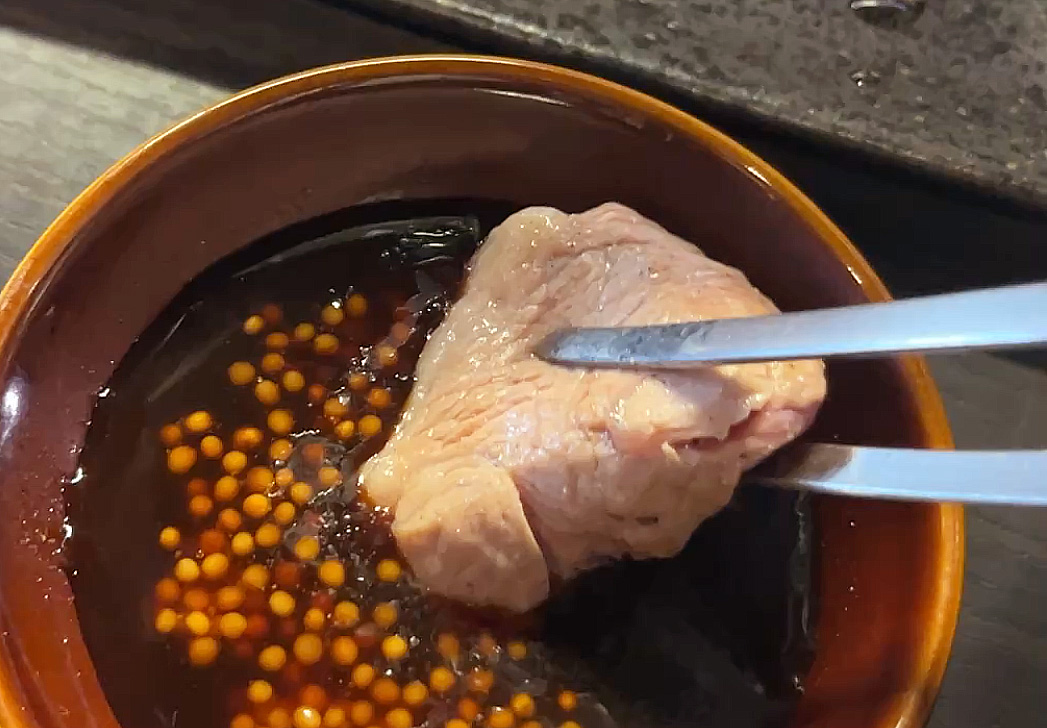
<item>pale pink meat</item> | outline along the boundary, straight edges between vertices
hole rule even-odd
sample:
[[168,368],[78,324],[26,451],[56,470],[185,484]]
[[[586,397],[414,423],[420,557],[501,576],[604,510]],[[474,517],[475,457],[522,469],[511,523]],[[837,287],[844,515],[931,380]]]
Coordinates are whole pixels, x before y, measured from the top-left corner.
[[435,592],[471,603],[526,610],[547,598],[551,573],[565,577],[616,557],[667,557],[679,552],[695,528],[728,502],[742,472],[800,434],[809,425],[825,395],[824,365],[817,361],[720,366],[685,373],[659,374],[570,368],[548,364],[532,355],[533,346],[551,331],[568,326],[617,326],[770,314],[778,310],[736,270],[709,259],[700,250],[622,205],[607,204],[574,216],[549,208],[530,208],[513,215],[494,230],[473,260],[462,296],[427,343],[417,367],[417,382],[394,436],[362,470],[361,483],[376,503],[392,509],[394,537],[419,579]]

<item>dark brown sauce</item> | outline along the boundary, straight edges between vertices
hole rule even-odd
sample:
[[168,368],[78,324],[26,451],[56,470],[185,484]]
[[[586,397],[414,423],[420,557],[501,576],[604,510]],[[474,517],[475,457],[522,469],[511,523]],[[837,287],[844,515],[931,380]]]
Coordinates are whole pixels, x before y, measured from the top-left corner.
[[[684,552],[673,560],[611,564],[561,587],[543,610],[523,618],[476,612],[426,596],[406,573],[391,583],[377,578],[378,563],[398,560],[384,517],[355,494],[354,471],[381,446],[410,388],[412,364],[460,282],[465,262],[488,230],[515,209],[506,203],[449,200],[358,207],[282,231],[213,266],[189,285],[134,345],[99,398],[77,472],[69,487],[70,572],[84,636],[110,703],[122,724],[139,728],[226,728],[233,719],[274,728],[314,702],[315,714],[297,716],[307,723],[334,706],[346,709],[345,726],[354,701],[370,700],[379,710],[359,728],[383,725],[382,706],[369,688],[355,687],[352,668],[332,660],[332,639],[349,635],[364,661],[400,684],[427,683],[434,667],[447,666],[457,677],[454,689],[405,707],[414,725],[442,726],[459,712],[463,697],[477,702],[476,725],[502,726],[509,717],[491,710],[523,692],[534,696],[534,719],[546,728],[573,721],[586,728],[615,725],[739,727],[779,725],[790,716],[812,654],[812,526],[806,502],[795,494],[744,487],[729,508],[700,527]],[[251,468],[289,469],[316,492],[279,531],[279,544],[240,556],[229,551],[233,531],[254,532],[272,513],[219,536],[222,509],[244,510],[245,474]],[[159,432],[173,422],[182,422],[183,440],[198,450],[204,434],[218,436],[229,451],[237,427],[256,426],[266,437],[237,478],[238,495],[219,504],[214,485],[225,473],[222,460],[201,455],[187,473],[171,473]],[[305,386],[293,393],[280,386],[280,403],[264,406],[250,385],[233,386],[227,367],[245,360],[277,384],[285,371],[300,371]],[[219,578],[182,584],[176,600],[156,596],[158,581],[170,585],[179,558],[200,559],[209,550],[226,554],[229,565]],[[218,587],[237,584],[249,564],[262,564],[274,585],[257,594],[245,586],[243,604],[230,611],[215,606]],[[291,456],[272,461],[267,418],[272,409],[286,410],[294,419]],[[186,592],[195,589],[208,595],[206,634],[190,635]],[[272,331],[288,333],[280,373],[259,369]],[[295,639],[305,633],[317,635],[325,653],[315,664],[295,659]],[[334,558],[345,564],[346,582],[335,589],[321,582],[316,566]],[[223,637],[218,626],[225,611],[243,613],[250,628],[242,637]],[[212,663],[195,667],[188,658],[193,640],[209,640],[219,647]],[[258,666],[262,649],[274,644],[285,652],[288,664],[272,673]],[[336,603],[352,602],[362,614],[359,623],[338,627],[331,624]],[[261,678],[273,687],[273,699],[252,705],[245,692],[250,682]],[[275,615],[266,600],[277,587],[295,598],[287,617]],[[214,419],[207,433],[189,433],[183,418],[201,409]],[[376,604],[395,603],[398,622],[386,629],[371,618]],[[383,656],[382,639],[399,634],[409,650],[401,660]],[[440,634],[454,634],[461,645],[461,656],[451,661],[436,648]],[[287,484],[264,486],[271,507],[294,502]],[[182,539],[176,552],[160,548],[157,535],[166,526],[177,527]],[[170,608],[180,616],[172,633],[157,633],[159,611]],[[319,556],[296,557],[294,545],[305,536],[318,540]],[[337,352],[318,355],[314,343],[321,332],[337,337]],[[494,681],[487,692],[469,688],[474,670],[489,671]],[[269,316],[260,334],[244,334],[244,320],[259,313]],[[383,431],[370,437],[360,434],[364,416],[379,416]],[[213,508],[203,517],[190,514],[194,494],[210,499]],[[366,314],[352,317],[346,302],[352,293],[367,301]],[[345,316],[338,324],[324,324],[322,309],[333,302]],[[337,468],[341,485],[324,489],[320,467]],[[297,343],[293,334],[299,321],[315,325],[315,335]],[[379,345],[396,344],[396,362],[379,362]],[[558,704],[563,690],[578,696],[578,707],[567,711]],[[306,629],[310,608],[324,614],[323,628]],[[368,386],[357,391],[348,383],[351,372],[369,376]],[[385,391],[388,404],[368,400],[372,388]],[[343,419],[354,422],[354,433],[334,429]],[[323,408],[334,397],[348,412]],[[310,397],[314,385],[324,386],[323,397]]]

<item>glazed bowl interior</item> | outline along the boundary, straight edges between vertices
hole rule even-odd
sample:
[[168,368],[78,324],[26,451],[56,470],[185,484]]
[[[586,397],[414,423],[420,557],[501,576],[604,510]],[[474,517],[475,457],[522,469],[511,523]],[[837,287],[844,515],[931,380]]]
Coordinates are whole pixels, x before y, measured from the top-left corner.
[[[190,120],[140,148],[89,189],[45,234],[0,298],[0,513],[0,604],[4,629],[0,662],[0,726],[115,727],[81,636],[61,558],[64,480],[72,474],[95,396],[131,344],[187,281],[221,257],[290,224],[364,202],[428,198],[486,198],[580,210],[612,199],[627,204],[737,268],[786,310],[855,303],[886,296],[878,280],[835,228],[769,166],[702,124],[647,97],[589,77],[531,64],[475,58],[428,57],[350,64],[313,71],[249,91]],[[962,549],[962,514],[955,506],[897,504],[822,497],[817,503],[819,617],[816,659],[794,725],[867,728],[920,725],[928,714],[947,656],[958,604]],[[947,447],[950,440],[936,395],[921,364],[911,359],[830,365],[830,394],[811,437],[857,443]]]

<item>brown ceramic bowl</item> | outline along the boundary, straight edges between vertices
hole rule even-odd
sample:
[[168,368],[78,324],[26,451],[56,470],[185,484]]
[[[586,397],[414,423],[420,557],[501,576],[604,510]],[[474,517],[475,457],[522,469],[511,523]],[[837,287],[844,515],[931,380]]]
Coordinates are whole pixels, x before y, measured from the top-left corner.
[[[786,310],[887,299],[884,286],[844,236],[816,207],[768,164],[701,122],[642,94],[586,75],[532,63],[488,58],[432,56],[351,63],[314,70],[251,89],[197,115],[139,147],[84,191],[40,238],[0,295],[0,533],[0,726],[7,728],[116,728],[80,634],[58,548],[63,531],[62,479],[72,472],[95,394],[138,334],[190,278],[219,258],[280,227],[365,201],[434,197],[493,198],[579,210],[611,199],[624,202],[743,271]],[[924,724],[945,668],[959,605],[963,552],[962,510],[955,505],[915,505],[825,497],[816,504],[821,537],[819,651],[794,725],[806,728],[905,728]],[[857,443],[949,448],[950,436],[936,391],[921,360],[905,359],[831,365],[830,395],[813,436]]]

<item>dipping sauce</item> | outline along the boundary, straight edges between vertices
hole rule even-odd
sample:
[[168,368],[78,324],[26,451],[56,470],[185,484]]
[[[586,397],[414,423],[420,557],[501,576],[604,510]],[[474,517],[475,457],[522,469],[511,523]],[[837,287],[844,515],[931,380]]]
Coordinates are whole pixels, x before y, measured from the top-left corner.
[[418,725],[453,728],[593,728],[615,725],[768,726],[787,720],[811,656],[811,525],[805,501],[794,494],[744,487],[731,508],[703,525],[685,551],[673,560],[609,565],[559,587],[546,607],[524,617],[472,610],[425,594],[399,559],[386,516],[356,490],[355,472],[385,441],[410,391],[413,367],[427,336],[452,301],[470,256],[489,229],[519,206],[488,202],[450,200],[358,207],[280,232],[215,265],[190,284],[131,349],[98,400],[77,473],[69,488],[70,571],[83,633],[115,714],[124,725],[205,728],[411,728]]

